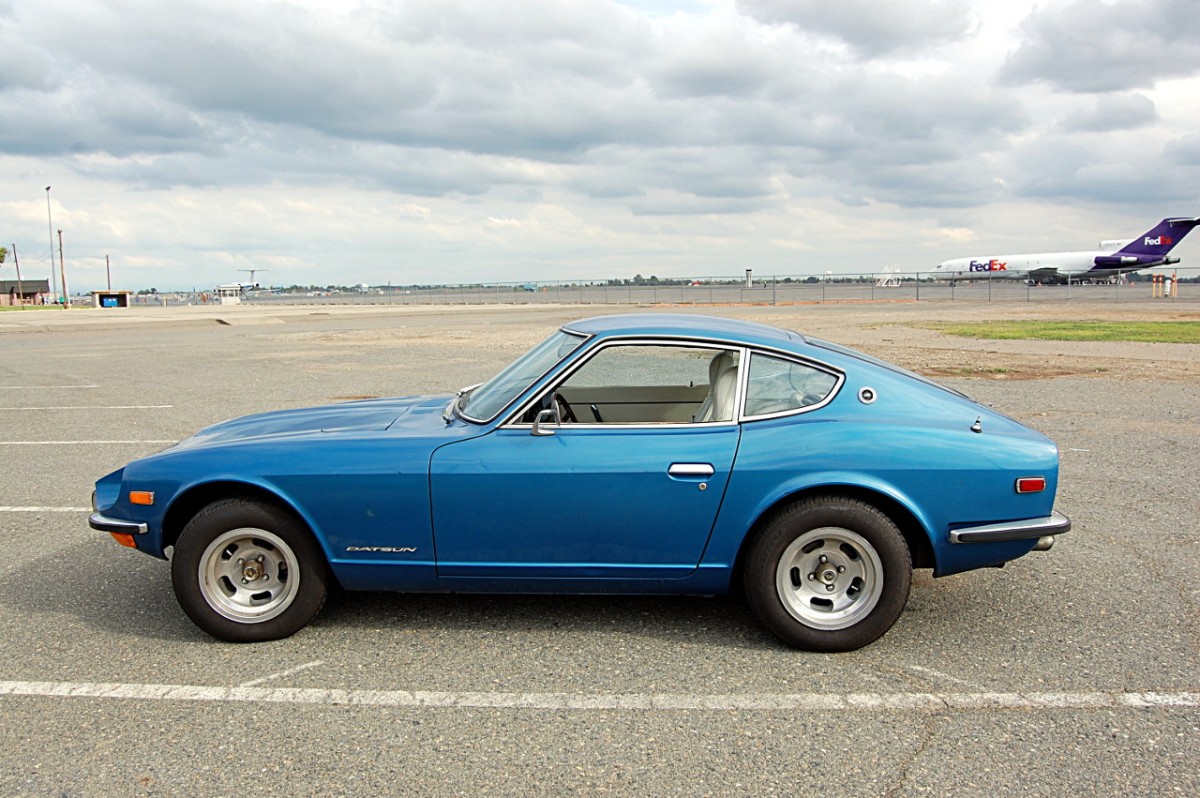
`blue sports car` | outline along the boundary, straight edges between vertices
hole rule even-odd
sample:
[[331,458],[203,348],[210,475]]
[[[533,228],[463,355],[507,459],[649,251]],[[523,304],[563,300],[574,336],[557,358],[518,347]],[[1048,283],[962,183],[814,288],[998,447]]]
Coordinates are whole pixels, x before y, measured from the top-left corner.
[[97,481],[89,525],[146,554],[170,559],[174,590],[185,613],[211,636],[228,641],[261,641],[291,636],[317,614],[332,584],[351,590],[435,592],[714,594],[743,590],[756,617],[783,642],[808,650],[847,651],[869,644],[890,629],[907,602],[913,568],[931,568],[936,577],[1003,563],[1048,547],[1071,523],[1053,509],[1058,473],[1057,448],[1048,438],[961,394],[864,354],[828,342],[756,323],[693,315],[640,314],[597,317],[565,325],[485,383],[449,395],[383,399],[252,415],[211,426],[159,453],[133,462]]

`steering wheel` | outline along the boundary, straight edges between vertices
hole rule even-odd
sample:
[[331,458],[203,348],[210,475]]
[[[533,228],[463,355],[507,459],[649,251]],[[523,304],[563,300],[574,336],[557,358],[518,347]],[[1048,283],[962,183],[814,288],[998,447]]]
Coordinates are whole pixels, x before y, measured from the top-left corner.
[[555,391],[552,395],[551,399],[557,409],[561,421],[571,423],[577,423],[577,418],[573,410],[568,402],[559,392]]

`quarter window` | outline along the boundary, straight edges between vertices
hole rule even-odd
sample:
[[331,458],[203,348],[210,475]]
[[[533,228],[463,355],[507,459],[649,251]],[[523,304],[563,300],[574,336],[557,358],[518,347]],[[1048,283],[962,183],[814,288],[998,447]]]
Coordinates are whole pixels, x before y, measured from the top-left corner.
[[811,366],[754,352],[751,356],[745,406],[745,416],[761,416],[787,412],[818,404],[828,397],[837,385],[838,376]]

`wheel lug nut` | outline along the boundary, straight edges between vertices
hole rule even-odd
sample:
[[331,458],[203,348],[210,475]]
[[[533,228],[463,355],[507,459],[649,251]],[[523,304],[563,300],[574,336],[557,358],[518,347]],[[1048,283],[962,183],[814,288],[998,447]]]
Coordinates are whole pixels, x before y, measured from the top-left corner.
[[838,566],[837,569],[838,573],[844,573],[846,569],[845,570],[845,566]]
[[827,584],[826,587],[827,591],[830,592],[834,591],[835,587],[835,585],[831,584]]
[[819,562],[823,564],[827,562],[828,562],[828,557],[823,554],[819,556]]
[[816,578],[816,574],[814,573],[809,573],[807,577],[809,581],[810,580],[815,580]]

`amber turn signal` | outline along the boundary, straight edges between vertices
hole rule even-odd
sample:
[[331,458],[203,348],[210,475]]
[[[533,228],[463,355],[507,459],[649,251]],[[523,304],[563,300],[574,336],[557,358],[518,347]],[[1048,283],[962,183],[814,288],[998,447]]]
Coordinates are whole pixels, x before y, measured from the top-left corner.
[[120,545],[131,548],[136,548],[133,535],[125,533],[110,532],[110,534]]
[[144,505],[149,506],[154,504],[154,493],[151,491],[130,491],[129,496],[130,503],[136,505]]

